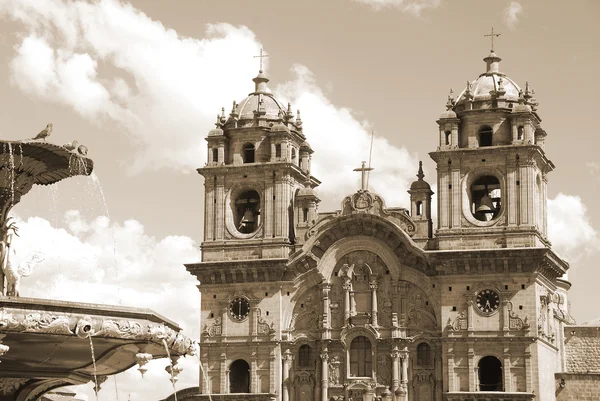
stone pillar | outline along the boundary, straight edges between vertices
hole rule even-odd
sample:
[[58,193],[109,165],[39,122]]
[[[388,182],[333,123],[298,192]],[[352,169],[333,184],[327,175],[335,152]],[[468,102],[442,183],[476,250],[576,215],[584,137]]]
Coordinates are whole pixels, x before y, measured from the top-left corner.
[[392,386],[391,390],[393,394],[399,387],[399,369],[400,351],[399,351],[397,346],[394,346],[394,347],[391,353],[392,359]]
[[321,285],[323,303],[322,322],[323,331],[322,332],[322,339],[331,339],[331,319],[330,312],[331,314],[329,294],[331,287],[331,283],[325,283]]
[[[508,299],[504,299],[502,301],[502,309],[503,329],[502,329],[505,333],[509,331],[509,303]],[[507,296],[502,297],[506,298]]]
[[321,401],[328,401],[328,351],[325,345],[322,350],[320,355],[321,359]]
[[448,391],[451,392],[460,390],[460,388],[456,388],[455,383],[455,379],[454,356],[454,345],[453,343],[449,345],[447,352],[448,374]]
[[409,357],[409,353],[407,347],[405,347],[401,355],[401,364],[402,372],[401,387],[403,391],[403,395],[399,401],[408,401],[408,373]]
[[217,153],[218,158],[217,161],[218,165],[225,164],[225,146],[224,142],[219,142],[217,151],[218,155]]
[[288,349],[284,352],[283,361],[282,384],[282,401],[289,401],[290,383],[289,374],[292,358],[292,352]]
[[343,285],[344,297],[344,326],[347,326],[349,322],[350,316],[350,308],[351,310],[350,301],[350,294],[351,284],[349,281],[345,281]]
[[251,330],[252,336],[257,336],[258,334],[258,319],[260,315],[260,310],[258,306],[254,304],[251,309],[252,312],[251,317]]
[[467,325],[468,325],[467,329],[469,333],[473,331],[474,330],[473,325],[474,300],[472,295],[468,295],[467,306]]
[[468,342],[468,367],[469,389],[470,392],[478,391],[476,372],[474,364],[474,357],[475,355],[472,342]]
[[258,353],[256,348],[255,348],[252,353],[251,357],[250,372],[250,391],[256,393],[260,392],[260,388],[259,390],[260,384],[257,375],[257,357]]
[[531,350],[531,344],[526,347],[524,354],[525,364],[525,376],[526,392],[533,392],[533,373],[532,364],[531,357],[532,359]]
[[276,145],[274,141],[271,141],[271,148],[270,161],[272,162],[276,161]]
[[517,389],[512,390],[511,385],[511,356],[509,347],[509,343],[505,343],[503,353],[503,365],[504,387],[503,391],[506,392],[517,391]]
[[371,324],[375,327],[379,326],[378,325],[377,315],[378,311],[377,290],[378,286],[375,278],[370,284],[371,294],[372,292],[371,301]]
[[228,381],[229,373],[227,369],[227,357],[225,352],[222,352],[220,358],[220,393],[223,394],[227,394],[229,393],[229,389],[227,385]]

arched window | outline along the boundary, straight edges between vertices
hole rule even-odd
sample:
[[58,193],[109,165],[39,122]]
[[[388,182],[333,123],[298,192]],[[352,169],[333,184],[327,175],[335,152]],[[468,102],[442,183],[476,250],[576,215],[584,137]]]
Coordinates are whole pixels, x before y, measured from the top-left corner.
[[493,356],[485,356],[479,362],[478,367],[479,383],[480,391],[503,391],[502,378],[502,365],[499,359]]
[[451,131],[445,131],[445,143],[446,145],[450,145],[451,135]]
[[281,157],[281,144],[276,144],[275,147],[275,157],[278,161]]
[[303,211],[303,222],[307,222],[308,220],[308,208],[304,208]]
[[311,365],[312,353],[312,349],[309,345],[303,344],[305,345],[300,346],[298,353],[298,366],[301,367],[310,367]]
[[243,163],[254,163],[255,161],[255,147],[252,143],[248,143],[243,146],[242,152],[243,158]]
[[291,155],[292,163],[295,164],[296,162],[296,152],[295,148],[292,148],[291,151]]
[[425,343],[420,343],[417,347],[417,363],[416,361],[417,366],[430,366],[431,364],[431,350],[429,344]]
[[482,126],[479,130],[479,146],[481,147],[492,146],[493,142],[493,129],[489,126]]
[[218,150],[217,148],[213,148],[212,151],[212,162],[217,163],[218,161]]
[[416,204],[416,215],[418,216],[422,215],[422,203],[421,201],[417,201]]
[[230,393],[250,393],[250,368],[248,363],[244,360],[238,359],[230,365],[229,373]]
[[518,129],[518,140],[523,140],[524,138],[524,128],[523,126],[519,126]]
[[356,377],[371,377],[372,373],[372,363],[371,344],[368,338],[363,336],[354,337],[350,347],[350,375]]

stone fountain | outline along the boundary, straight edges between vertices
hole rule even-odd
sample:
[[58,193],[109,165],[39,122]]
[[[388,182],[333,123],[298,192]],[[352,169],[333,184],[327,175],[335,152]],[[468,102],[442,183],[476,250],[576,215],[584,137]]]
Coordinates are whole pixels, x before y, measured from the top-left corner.
[[11,247],[13,235],[18,235],[18,228],[8,215],[11,209],[35,184],[50,185],[69,177],[92,174],[93,161],[86,157],[87,148],[73,144],[59,146],[43,141],[0,141],[0,297],[0,401],[10,400],[29,401],[41,399],[43,394],[58,387],[94,382],[96,391],[107,377],[128,369],[137,364],[142,375],[146,371],[145,364],[152,359],[166,357],[172,358],[164,378],[174,383],[181,369],[177,362],[180,357],[194,352],[194,343],[182,334],[178,325],[150,310],[19,297],[19,278],[27,273],[14,266],[12,262],[14,251]]

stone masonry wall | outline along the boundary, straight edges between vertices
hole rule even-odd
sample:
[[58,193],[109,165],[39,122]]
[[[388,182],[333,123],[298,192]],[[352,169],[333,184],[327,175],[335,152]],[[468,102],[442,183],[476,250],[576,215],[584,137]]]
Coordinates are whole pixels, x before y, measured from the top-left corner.
[[566,367],[566,373],[596,373],[600,374],[600,326],[565,326]]
[[556,376],[556,385],[555,387],[556,401],[597,401],[600,397],[600,374],[579,374],[557,373]]

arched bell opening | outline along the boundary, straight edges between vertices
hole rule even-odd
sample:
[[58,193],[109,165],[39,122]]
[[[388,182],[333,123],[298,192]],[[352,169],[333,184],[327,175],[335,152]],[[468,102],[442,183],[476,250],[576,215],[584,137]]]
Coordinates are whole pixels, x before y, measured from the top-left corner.
[[229,375],[229,379],[230,389],[229,393],[250,393],[250,366],[245,360],[239,359],[230,364]]
[[501,187],[499,179],[492,175],[485,175],[480,177],[472,183],[470,187],[471,197],[471,213],[478,221],[490,221],[497,217],[500,211],[501,205]]
[[480,391],[503,391],[502,368],[502,364],[500,360],[494,356],[485,356],[479,361],[478,366],[479,385]]
[[234,223],[237,229],[241,233],[246,234],[254,232],[258,228],[260,221],[260,197],[256,190],[249,190],[242,193],[235,199],[234,206]]

